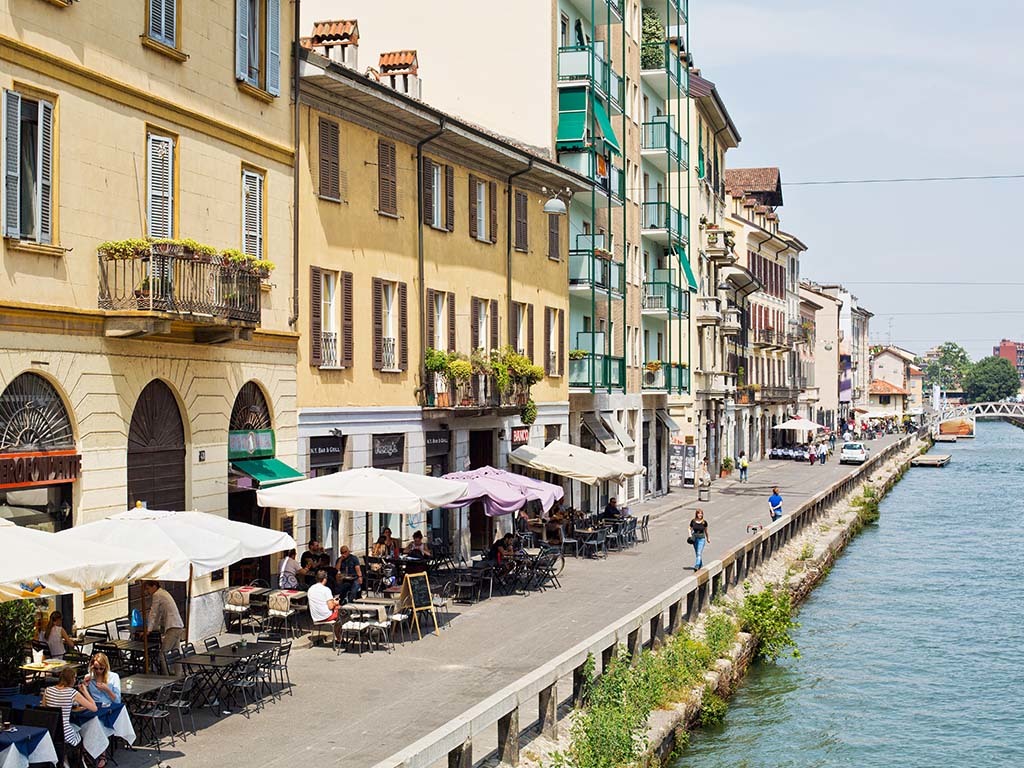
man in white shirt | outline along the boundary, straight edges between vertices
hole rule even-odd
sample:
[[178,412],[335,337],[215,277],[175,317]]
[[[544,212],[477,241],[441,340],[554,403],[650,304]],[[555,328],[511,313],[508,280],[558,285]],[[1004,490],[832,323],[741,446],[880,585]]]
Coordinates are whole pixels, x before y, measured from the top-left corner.
[[313,623],[321,623],[338,620],[340,601],[334,599],[332,592],[327,586],[327,572],[321,569],[316,572],[316,583],[310,587],[307,593],[308,606]]
[[160,667],[165,675],[174,673],[168,667],[166,661],[166,652],[179,647],[184,635],[184,624],[173,597],[166,590],[162,589],[158,581],[145,581],[142,586],[144,594],[149,598],[150,606],[147,622],[147,630],[152,631],[159,631],[161,635],[161,642]]

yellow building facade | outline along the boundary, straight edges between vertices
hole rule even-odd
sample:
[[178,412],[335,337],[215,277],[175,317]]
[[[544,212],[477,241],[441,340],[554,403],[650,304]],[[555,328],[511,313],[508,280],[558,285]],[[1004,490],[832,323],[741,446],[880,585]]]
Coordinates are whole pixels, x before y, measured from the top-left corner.
[[[378,81],[341,64],[351,56],[339,50],[352,41],[353,22],[325,22],[306,43],[301,64],[299,187],[300,276],[297,393],[300,468],[314,476],[353,467],[372,466],[437,476],[480,466],[507,467],[507,454],[517,446],[566,438],[569,411],[567,373],[567,297],[568,228],[565,216],[543,211],[555,190],[582,190],[588,182],[539,155],[432,108],[393,88],[385,70]],[[403,519],[301,512],[297,535],[321,538],[329,548],[347,543],[359,551],[386,525],[404,539],[415,529],[453,545],[486,547],[499,526],[469,511]],[[397,77],[416,77],[414,52],[390,54]],[[503,366],[532,364],[535,381],[521,384],[514,369],[504,381]]]
[[[18,468],[35,455],[57,460],[64,470],[30,478],[11,472],[0,486],[0,505],[15,522],[54,530],[95,520],[141,501],[154,508],[197,509],[274,527],[286,521],[256,509],[254,491],[260,481],[240,471],[238,461],[294,461],[296,440],[296,334],[291,331],[293,140],[289,98],[291,14],[278,0],[257,2],[258,18],[239,13],[253,6],[239,0],[176,3],[174,14],[165,14],[163,1],[101,3],[11,2],[0,10],[3,165],[2,242],[0,246],[0,464]],[[220,623],[221,589],[234,582],[268,576],[269,563],[246,563],[194,586],[193,637]],[[124,614],[123,591],[94,595],[74,607],[79,624]]]

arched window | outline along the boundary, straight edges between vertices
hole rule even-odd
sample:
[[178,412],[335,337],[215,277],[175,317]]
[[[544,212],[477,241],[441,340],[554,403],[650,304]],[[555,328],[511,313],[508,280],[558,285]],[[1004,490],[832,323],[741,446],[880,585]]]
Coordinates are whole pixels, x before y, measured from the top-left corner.
[[248,381],[239,391],[234,403],[229,423],[229,430],[234,431],[249,431],[271,429],[272,425],[269,407],[261,389],[254,381]]
[[0,396],[0,452],[65,450],[74,448],[74,438],[71,422],[61,397],[50,382],[38,374],[26,372],[11,381]]

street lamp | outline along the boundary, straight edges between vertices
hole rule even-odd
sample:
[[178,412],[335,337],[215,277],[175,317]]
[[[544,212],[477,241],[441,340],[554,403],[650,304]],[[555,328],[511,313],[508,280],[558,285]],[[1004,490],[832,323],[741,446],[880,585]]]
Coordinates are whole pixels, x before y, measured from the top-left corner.
[[567,187],[563,189],[555,190],[550,190],[546,187],[542,187],[542,192],[551,196],[545,203],[543,209],[543,213],[551,215],[565,215],[567,212],[567,201],[571,200],[572,194],[571,188]]

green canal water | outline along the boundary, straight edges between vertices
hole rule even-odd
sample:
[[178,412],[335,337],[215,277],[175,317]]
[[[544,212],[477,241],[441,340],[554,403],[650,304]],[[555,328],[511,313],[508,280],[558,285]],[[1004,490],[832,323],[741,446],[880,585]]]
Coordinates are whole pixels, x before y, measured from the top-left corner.
[[912,468],[881,504],[881,521],[857,537],[800,611],[796,638],[803,657],[770,665],[756,664],[732,701],[723,726],[693,734],[691,745],[673,768],[727,768],[765,766],[1024,766],[1024,441],[1024,431],[1002,422],[980,423],[976,440],[937,445],[932,452],[952,454],[952,463],[943,469]]

